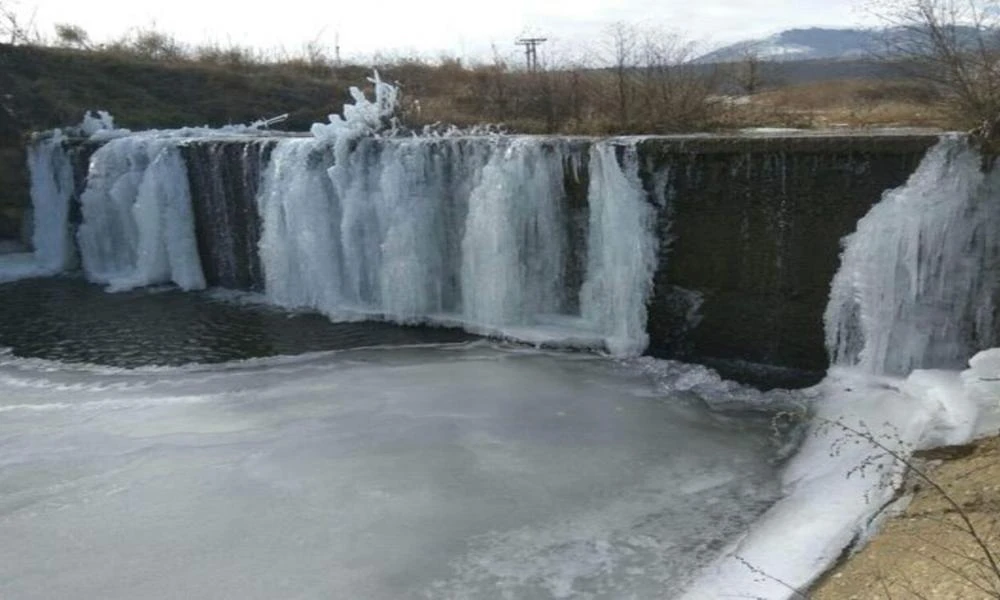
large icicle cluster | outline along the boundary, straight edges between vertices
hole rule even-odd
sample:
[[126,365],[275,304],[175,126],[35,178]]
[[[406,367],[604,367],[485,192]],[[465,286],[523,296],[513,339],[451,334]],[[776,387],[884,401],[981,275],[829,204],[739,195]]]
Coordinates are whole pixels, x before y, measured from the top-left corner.
[[858,224],[857,231],[846,239],[841,268],[833,281],[831,299],[825,317],[828,347],[835,365],[855,365],[870,373],[904,375],[916,368],[960,368],[975,349],[997,344],[994,307],[1000,295],[1000,277],[992,265],[1000,264],[1000,171],[982,172],[980,156],[963,137],[946,136],[927,156],[905,186],[890,191]]
[[[589,237],[573,248],[563,170],[583,159],[567,142],[527,138],[481,138],[477,139],[403,138],[377,140],[368,138],[356,141],[349,153],[329,148],[326,141],[304,139],[284,140],[274,149],[258,203],[263,222],[261,253],[267,299],[283,307],[315,309],[335,319],[387,318],[397,322],[430,322],[461,325],[470,330],[528,341],[604,347],[616,354],[635,354],[646,348],[645,305],[655,264],[656,245],[650,206],[638,180],[634,148],[609,142],[596,143],[590,152]],[[575,252],[587,252],[583,287],[573,289],[566,279]],[[616,150],[624,151],[624,164],[617,162]]]
[[[566,140],[499,136],[395,136],[398,90],[374,75],[375,98],[370,102],[358,88],[350,89],[354,101],[326,124],[314,124],[311,138],[283,138],[274,146],[256,200],[261,223],[259,254],[266,298],[279,306],[317,310],[335,319],[386,319],[402,323],[435,323],[464,326],[471,331],[533,342],[599,347],[621,355],[640,353],[647,345],[645,305],[656,260],[656,238],[650,205],[638,179],[636,152],[627,142],[594,142],[588,152]],[[180,148],[189,141],[258,133],[258,127],[194,128],[134,133],[116,128],[110,114],[87,115],[79,131],[105,144],[92,156],[87,185],[80,199],[83,218],[77,236],[85,276],[115,291],[171,282],[186,290],[205,288],[187,171]],[[587,198],[568,199],[564,181],[589,162]],[[47,210],[40,230],[51,236],[67,232],[65,213]],[[62,256],[66,249],[54,241],[41,245],[50,254]],[[53,272],[66,265],[52,257]]]
[[0,283],[30,277],[41,277],[55,275],[73,266],[76,254],[69,224],[70,203],[74,190],[73,167],[64,145],[65,137],[59,129],[36,137],[28,148],[28,164],[31,180],[31,195],[33,202],[33,231],[31,237],[33,253],[0,254]]
[[92,158],[87,187],[81,198],[83,221],[77,233],[85,272],[90,281],[106,284],[114,291],[161,283],[174,283],[186,290],[205,288],[196,241],[186,169],[178,148],[168,139],[151,136],[127,136],[112,140],[98,150]]
[[[655,215],[653,206],[646,201],[638,175],[638,157],[635,147],[603,143],[594,145],[590,155],[590,215],[588,263],[588,276],[582,292],[582,316],[608,336],[608,344],[613,353],[623,355],[640,354],[648,344],[646,303],[652,290],[652,281],[656,266],[658,243],[657,237],[644,232],[653,232]],[[618,164],[616,150],[623,151],[624,168]]]

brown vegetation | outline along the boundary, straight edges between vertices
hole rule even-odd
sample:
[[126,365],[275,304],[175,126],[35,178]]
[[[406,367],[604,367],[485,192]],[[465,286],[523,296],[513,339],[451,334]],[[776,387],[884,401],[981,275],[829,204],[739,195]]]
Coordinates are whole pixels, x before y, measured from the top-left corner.
[[[746,127],[792,127],[949,126],[936,95],[916,82],[868,80],[835,81],[765,89],[751,96],[724,95],[739,65],[711,66],[652,61],[626,70],[571,67],[535,72],[520,71],[504,62],[466,66],[455,60],[438,61],[398,60],[376,66],[385,78],[401,85],[405,121],[416,128],[436,123],[460,125],[493,124],[512,132],[586,134],[666,133],[728,130]],[[300,59],[265,63],[238,49],[200,47],[198,56],[169,56],[163,52],[125,52],[114,47],[94,50],[0,45],[0,88],[11,91],[10,105],[23,131],[77,123],[86,109],[109,109],[121,125],[134,128],[246,122],[290,111],[289,129],[302,130],[341,108],[348,86],[364,81],[370,68],[357,65],[336,66]]]
[[[431,61],[404,57],[373,57],[373,66],[402,89],[405,122],[416,128],[437,123],[462,127],[487,123],[511,132],[589,134],[667,133],[728,130],[749,127],[801,127],[910,125],[947,126],[928,87],[912,82],[864,80],[780,87],[763,75],[759,59],[753,55],[736,64],[707,65],[696,62],[693,46],[674,34],[617,22],[593,49],[536,71],[526,71],[497,52],[491,61],[469,64],[447,57]],[[341,108],[348,86],[363,81],[372,67],[342,64],[313,41],[296,52],[265,52],[235,45],[186,45],[154,28],[137,28],[106,44],[95,44],[81,27],[61,23],[48,45],[21,25],[17,46],[0,46],[0,88],[13,91],[10,103],[22,131],[78,122],[84,110],[99,108],[111,111],[122,125],[135,128],[243,122],[290,111],[289,129],[302,130]]]
[[935,467],[929,474],[955,501],[957,508],[931,486],[917,485],[913,501],[901,516],[889,522],[882,532],[864,549],[841,566],[827,574],[815,587],[809,597],[818,600],[883,599],[971,600],[1000,597],[999,581],[975,539],[968,534],[963,516],[969,520],[992,549],[1000,538],[1000,438],[990,438],[972,446],[940,449],[921,454],[929,467]]
[[893,80],[858,79],[823,82],[783,87],[767,91],[755,97],[755,104],[771,107],[776,113],[785,115],[791,122],[798,121],[809,127],[931,127],[944,128],[953,127],[958,124],[949,117],[941,97],[933,88],[919,81],[905,79]]
[[966,128],[980,128],[983,138],[996,138],[1000,121],[1000,17],[995,0],[872,0],[871,12],[887,26],[882,57],[899,61],[913,77],[919,78],[946,100],[943,107],[952,121]]

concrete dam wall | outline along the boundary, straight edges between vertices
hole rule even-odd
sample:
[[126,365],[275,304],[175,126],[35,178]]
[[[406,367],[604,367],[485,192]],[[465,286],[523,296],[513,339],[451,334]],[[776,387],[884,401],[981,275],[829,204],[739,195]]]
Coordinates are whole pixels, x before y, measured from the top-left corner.
[[[101,143],[70,144],[75,177],[70,222],[118,223],[124,216],[94,211],[94,195],[119,193],[84,178],[114,179],[116,173],[157,171],[158,186],[184,177],[204,285],[278,294],[279,304],[310,307],[329,315],[347,307],[405,323],[427,315],[465,315],[455,321],[518,326],[535,313],[584,319],[608,339],[635,339],[636,327],[616,330],[619,313],[640,314],[650,354],[709,364],[731,377],[768,384],[803,384],[819,378],[829,363],[824,345],[823,316],[844,238],[887,190],[904,184],[939,136],[920,133],[885,133],[643,137],[606,140],[555,137],[363,139],[342,151],[278,137],[180,138],[152,144],[177,150],[177,166],[168,166],[150,150],[152,142],[116,140],[118,155],[92,156]],[[655,267],[644,315],[618,301],[635,293],[627,257],[652,250]],[[92,248],[119,229],[78,233],[85,269],[92,280],[117,285],[106,260],[98,267]],[[645,209],[617,212],[613,205],[635,191],[653,219],[652,247],[637,234]],[[269,279],[265,263],[293,270],[297,281]],[[299,216],[293,196],[324,199]],[[103,253],[138,256],[143,252],[125,244]],[[183,287],[199,287],[198,277],[177,281]],[[311,281],[329,277],[336,285],[315,287]],[[267,219],[285,229],[265,233]],[[131,284],[156,280],[129,275]],[[486,334],[499,330],[475,326]],[[319,260],[327,271],[313,269]]]
[[938,137],[929,135],[820,135],[769,137],[720,137],[689,139],[651,138],[638,145],[644,159],[642,177],[651,198],[661,206],[658,225],[661,259],[650,304],[649,328],[652,354],[710,364],[721,371],[746,378],[756,370],[748,363],[822,373],[829,363],[824,347],[823,312],[829,299],[830,283],[840,264],[841,241],[887,190],[904,184]]

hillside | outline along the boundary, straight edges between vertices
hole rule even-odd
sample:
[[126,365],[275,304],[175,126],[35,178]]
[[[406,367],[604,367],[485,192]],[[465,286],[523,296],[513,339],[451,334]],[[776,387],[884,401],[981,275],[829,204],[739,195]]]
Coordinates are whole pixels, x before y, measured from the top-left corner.
[[264,116],[290,112],[289,128],[302,128],[336,110],[346,99],[347,84],[363,80],[366,71],[359,67],[346,67],[333,72],[327,69],[310,69],[306,64],[296,70],[287,65],[259,65],[238,67],[183,61],[171,62],[105,53],[0,44],[0,90],[4,90],[5,121],[0,121],[0,132],[10,135],[13,130],[21,131],[42,129],[79,122],[87,109],[103,109],[113,113],[123,127],[142,128],[205,124],[213,126],[251,121]]
[[291,116],[285,126],[299,131],[339,110],[346,99],[348,84],[364,81],[365,69],[352,66],[336,70],[314,69],[306,65],[220,65],[183,61],[172,62],[108,53],[0,44],[0,238],[18,238],[22,207],[28,205],[24,148],[27,132],[80,123],[86,110],[103,109],[114,115],[119,126],[135,129],[204,125],[219,126],[232,123],[244,123],[286,112]]
[[[699,62],[712,63],[739,62],[750,56],[769,62],[805,61],[809,60],[846,61],[869,60],[891,54],[886,42],[891,39],[891,45],[897,46],[909,39],[915,39],[912,32],[901,28],[879,29],[817,28],[789,29],[764,38],[744,40],[707,53],[699,58]],[[957,26],[954,33],[961,42],[973,45],[978,43],[979,36],[973,27]]]
[[750,54],[763,60],[776,61],[829,59],[856,59],[868,57],[878,45],[881,33],[873,30],[851,29],[810,28],[806,29],[790,29],[764,38],[741,41],[719,49],[702,56],[699,60],[707,63],[740,61]]

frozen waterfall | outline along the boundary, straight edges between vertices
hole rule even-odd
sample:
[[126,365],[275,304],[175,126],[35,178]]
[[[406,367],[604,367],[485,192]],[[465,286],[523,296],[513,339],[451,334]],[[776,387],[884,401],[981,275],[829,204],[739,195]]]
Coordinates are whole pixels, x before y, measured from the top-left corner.
[[47,274],[58,273],[71,266],[75,256],[68,220],[70,201],[74,188],[73,166],[64,148],[62,134],[56,130],[52,136],[37,141],[29,147],[28,159],[31,176],[31,196],[35,199],[33,244],[38,267]]
[[[646,303],[651,291],[658,247],[657,238],[645,233],[653,230],[654,208],[646,200],[638,176],[638,158],[634,146],[619,146],[605,143],[595,145],[591,150],[589,254],[588,275],[581,294],[582,315],[608,338],[608,346],[614,354],[639,354],[648,345]],[[623,169],[616,157],[616,150],[622,150]]]
[[28,149],[28,164],[31,180],[31,195],[34,206],[33,214],[34,220],[32,238],[33,253],[0,254],[0,282],[9,281],[29,277],[43,277],[57,274],[71,267],[75,260],[76,251],[73,245],[69,222],[70,203],[74,190],[73,168],[64,144],[64,137],[60,130],[54,130],[51,134],[36,138]]
[[767,511],[744,536],[701,574],[682,600],[702,600],[740,596],[780,600],[796,597],[858,541],[870,538],[878,527],[885,508],[894,506],[908,466],[884,451],[906,458],[915,450],[966,443],[983,434],[995,434],[1000,423],[998,375],[1000,371],[1000,350],[975,353],[997,343],[994,321],[1000,293],[1000,170],[984,167],[982,157],[966,137],[945,136],[928,154],[904,186],[888,191],[844,241],[841,267],[834,278],[825,320],[827,344],[833,364],[825,380],[807,393],[816,395],[809,408],[812,419],[808,436],[781,474],[786,496]]
[[[492,137],[460,138],[359,139],[351,150],[312,139],[283,139],[273,151],[258,200],[263,225],[260,252],[267,300],[283,307],[316,309],[334,319],[383,318],[402,323],[426,322],[461,325],[471,331],[532,342],[595,346],[620,354],[640,353],[646,346],[645,305],[655,264],[656,246],[650,207],[638,179],[634,147],[612,142],[595,143],[590,149],[567,140]],[[583,207],[566,193],[565,177],[589,177],[588,197]],[[589,235],[580,240],[573,229],[581,211],[589,211]],[[590,257],[584,274],[573,273],[580,254]],[[568,285],[569,280],[585,280],[582,286]],[[590,164],[588,173],[580,173],[584,161]]]
[[205,288],[195,236],[187,172],[176,143],[172,140],[154,136],[136,135],[112,139],[92,156],[87,186],[81,197],[83,221],[77,234],[85,273],[89,280],[107,285],[114,291],[161,283],[174,283],[186,290]]
[[960,368],[976,350],[996,345],[995,308],[1000,297],[1000,273],[995,272],[1000,260],[1000,170],[982,170],[982,158],[965,137],[947,136],[931,150],[905,186],[892,190],[858,223],[857,231],[846,239],[841,268],[834,279],[825,319],[828,350],[835,365],[857,366],[870,373],[904,375],[917,368]]

